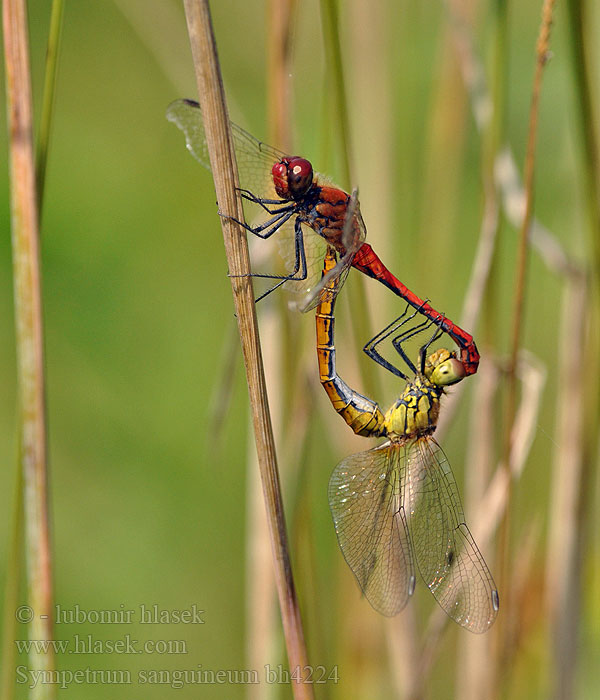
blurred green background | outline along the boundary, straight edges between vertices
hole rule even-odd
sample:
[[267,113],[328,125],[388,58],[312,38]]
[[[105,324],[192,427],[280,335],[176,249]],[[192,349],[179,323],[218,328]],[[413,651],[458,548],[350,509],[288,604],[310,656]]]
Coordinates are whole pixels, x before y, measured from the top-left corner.
[[[246,649],[252,600],[247,564],[249,557],[249,493],[256,484],[243,369],[232,330],[233,310],[212,179],[186,152],[181,134],[165,118],[165,108],[175,97],[197,97],[183,11],[179,2],[121,0],[101,3],[67,3],[42,224],[42,254],[56,600],[62,607],[95,610],[139,609],[140,605],[203,610],[204,625],[140,625],[137,612],[131,625],[57,624],[56,638],[137,639],[184,639],[187,654],[58,655],[59,668],[129,669],[135,677],[130,686],[75,685],[63,694],[82,698],[247,697],[243,685],[142,685],[135,680],[138,669],[251,669]],[[361,2],[340,2],[340,32],[347,87],[355,182],[344,182],[336,152],[337,126],[331,122],[331,85],[326,76],[319,2],[298,3],[293,18],[291,75],[294,147],[345,188],[358,185],[370,242],[403,281],[453,318],[459,317],[472,268],[483,213],[482,142],[473,121],[452,42],[447,5],[441,2],[383,2],[366,9]],[[290,427],[302,423],[301,447],[283,449],[280,462],[311,664],[338,667],[340,682],[316,688],[319,698],[389,698],[397,693],[395,650],[385,643],[384,623],[361,598],[338,550],[326,499],[329,472],[344,455],[366,448],[332,412],[318,382],[312,350],[312,314],[288,321],[301,349],[283,359],[283,372],[305,372],[302,392],[270,386],[278,421]],[[531,453],[514,493],[512,533],[517,542],[535,519],[539,532],[526,592],[534,609],[515,650],[511,679],[502,692],[514,698],[548,697],[551,684],[549,634],[541,607],[552,457],[555,451],[558,342],[563,279],[531,253],[522,343],[548,372]],[[553,56],[544,75],[537,155],[536,214],[576,261],[590,258],[565,7],[558,7],[552,39]],[[266,113],[266,3],[213,2],[213,18],[232,118],[263,139],[269,138]],[[4,580],[12,501],[15,448],[15,354],[7,167],[1,169],[0,333],[0,580]],[[506,138],[522,171],[541,2],[511,3],[507,47]],[[517,231],[503,219],[483,321],[474,329],[480,348],[502,358],[507,352],[513,298]],[[584,555],[577,697],[588,698],[600,682],[599,546],[596,515]],[[455,653],[456,641],[467,633],[448,627],[427,686],[430,698],[459,697],[462,679],[471,672]],[[474,377],[444,443],[463,495]],[[29,4],[35,106],[40,104],[50,2],[33,0]],[[472,3],[475,47],[492,72],[493,3]],[[378,329],[399,310],[393,297],[367,280],[370,326]],[[360,347],[343,335],[339,372],[359,384]],[[422,585],[412,605],[422,634],[434,603]],[[261,664],[286,662],[273,602],[275,636]],[[398,391],[398,384],[381,375],[379,401],[386,406]],[[230,390],[222,423],[215,428],[217,397]],[[265,321],[263,333],[269,343],[286,325]],[[268,687],[266,697],[291,697],[288,685]],[[598,477],[592,469],[589,499],[598,505]],[[598,7],[587,29],[598,44]],[[600,71],[600,52],[596,51],[591,64]],[[300,471],[289,471],[287,462],[301,463]],[[404,613],[390,624],[402,627]],[[264,303],[265,316],[276,302]],[[21,684],[16,697],[28,697]]]

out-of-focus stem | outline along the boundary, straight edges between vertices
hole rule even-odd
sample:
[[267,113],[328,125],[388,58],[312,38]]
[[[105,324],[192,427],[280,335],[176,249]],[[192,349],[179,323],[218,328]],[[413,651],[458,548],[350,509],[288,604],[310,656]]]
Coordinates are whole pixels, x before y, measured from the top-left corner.
[[323,23],[324,43],[330,79],[330,87],[334,93],[333,106],[336,130],[339,134],[340,146],[339,150],[342,158],[342,171],[344,182],[347,187],[352,187],[354,184],[352,180],[353,174],[350,152],[350,134],[346,92],[339,34],[339,26],[336,0],[321,0],[321,14]]
[[[29,632],[31,639],[52,640],[52,590],[48,503],[44,360],[39,257],[39,226],[34,163],[33,122],[26,5],[24,0],[5,0],[3,6],[3,21],[9,137],[11,214],[15,310],[19,433],[20,441],[19,451],[24,489],[24,510],[28,603],[32,610]],[[29,664],[32,671],[49,672],[55,667],[53,650],[44,653],[32,648]],[[31,692],[31,698],[55,698],[56,684],[39,682]]]
[[556,448],[552,475],[546,572],[546,603],[554,657],[553,670],[553,695],[556,700],[566,700],[573,697],[578,658],[577,645],[581,599],[581,560],[583,548],[583,533],[581,511],[584,472],[583,465],[584,388],[588,378],[587,366],[584,359],[587,309],[589,302],[587,282],[584,275],[573,275],[565,285],[560,337],[559,382],[557,397]]
[[[355,185],[352,164],[348,107],[339,32],[339,20],[336,0],[321,0],[321,12],[327,68],[328,84],[333,93],[333,109],[335,132],[339,134],[344,185],[350,191]],[[361,275],[350,288],[348,292],[352,311],[351,324],[354,347],[362,347],[373,335],[364,289],[364,280]],[[370,362],[360,366],[365,391],[371,395],[379,394],[374,362]]]
[[570,40],[569,44],[573,54],[572,58],[575,82],[577,115],[579,122],[579,132],[583,141],[582,156],[584,171],[584,185],[586,189],[585,205],[587,209],[590,226],[590,242],[596,285],[595,292],[600,298],[600,153],[597,138],[597,115],[594,110],[593,95],[587,56],[590,50],[587,39],[585,11],[591,6],[583,0],[568,0],[566,4],[569,16]]
[[[309,666],[298,602],[292,572],[271,420],[269,412],[253,290],[251,282],[247,240],[240,227],[227,217],[222,217],[221,222],[245,364],[258,458],[274,562],[276,581],[290,668],[304,669]],[[184,0],[188,29],[194,62],[211,166],[220,210],[231,213],[238,221],[243,218],[241,203],[236,193],[237,173],[223,86],[207,0]],[[293,697],[304,700],[313,698],[312,684],[292,681]]]
[[[507,376],[507,397],[505,407],[504,437],[503,444],[503,462],[508,482],[507,505],[504,517],[502,521],[499,540],[500,590],[506,591],[504,596],[505,604],[510,610],[509,585],[509,554],[511,498],[510,457],[517,397],[517,379],[516,368],[521,339],[528,257],[530,228],[533,217],[535,160],[539,106],[543,70],[548,59],[550,33],[555,0],[544,0],[541,25],[537,43],[535,71],[530,112],[527,147],[524,171],[524,184],[526,200],[525,212],[519,238],[510,352]],[[500,627],[498,653],[501,664],[507,650],[509,625],[501,621]]]
[[41,216],[45,183],[46,167],[48,155],[53,113],[59,50],[60,44],[64,4],[63,0],[53,0],[46,56],[46,65],[42,106],[37,146],[36,163],[36,179],[39,215]]
[[[23,555],[22,551],[23,543],[23,479],[20,455],[17,455],[16,470],[13,504],[13,514],[11,520],[11,534],[6,568],[7,572],[4,595],[4,616],[2,628],[2,652],[0,657],[2,661],[2,680],[0,688],[0,700],[13,700],[15,693],[14,673],[16,654],[15,640],[17,636],[17,621],[14,613],[19,603],[19,589],[23,565]],[[20,450],[20,440],[18,442]]]
[[[580,153],[584,178],[584,204],[587,213],[588,245],[587,259],[591,260],[592,274],[589,281],[590,287],[587,304],[588,324],[584,362],[587,369],[584,400],[584,413],[582,483],[592,483],[597,467],[598,443],[598,431],[600,424],[600,380],[598,372],[590,369],[596,367],[600,353],[600,145],[597,138],[598,116],[596,108],[598,93],[594,94],[597,83],[592,76],[591,57],[594,47],[589,39],[591,3],[580,0],[568,0],[567,7],[569,17],[570,45],[572,53],[579,136],[582,142]],[[593,512],[592,489],[584,488],[581,495],[580,511],[577,516],[581,521],[590,520]],[[591,522],[587,526],[581,525],[583,531],[591,531]]]

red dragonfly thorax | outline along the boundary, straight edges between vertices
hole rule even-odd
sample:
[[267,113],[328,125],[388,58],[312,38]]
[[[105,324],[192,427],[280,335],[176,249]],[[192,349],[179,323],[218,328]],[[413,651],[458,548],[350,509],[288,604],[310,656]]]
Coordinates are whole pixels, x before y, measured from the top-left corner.
[[278,196],[286,200],[294,200],[306,195],[313,185],[313,169],[311,163],[306,159],[296,156],[285,157],[273,165],[272,170],[272,175],[275,189]]

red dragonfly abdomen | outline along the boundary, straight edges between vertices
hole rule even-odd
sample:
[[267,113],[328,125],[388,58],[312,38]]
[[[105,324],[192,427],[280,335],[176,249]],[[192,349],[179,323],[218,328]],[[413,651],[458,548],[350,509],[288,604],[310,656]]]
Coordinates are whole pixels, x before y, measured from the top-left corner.
[[480,357],[476,346],[473,337],[434,309],[429,303],[422,300],[393,275],[378,257],[369,244],[364,242],[353,258],[352,264],[354,268],[371,277],[378,280],[396,294],[405,300],[422,314],[435,322],[443,318],[442,327],[461,348],[460,359],[464,366],[467,374],[476,374]]

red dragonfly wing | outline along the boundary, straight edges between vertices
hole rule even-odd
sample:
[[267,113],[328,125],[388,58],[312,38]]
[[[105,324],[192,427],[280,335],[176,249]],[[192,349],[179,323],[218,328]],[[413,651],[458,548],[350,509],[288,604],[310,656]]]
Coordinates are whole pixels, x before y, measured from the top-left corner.
[[401,504],[401,487],[397,465],[397,449],[388,443],[380,447],[348,457],[335,468],[329,482],[328,496],[339,544],[345,559],[353,572],[366,598],[377,611],[387,616],[394,616],[403,609],[414,590],[415,572],[405,514]]
[[414,555],[420,574],[436,599],[445,612],[460,625],[475,633],[485,632],[495,620],[499,605],[497,590],[491,574],[466,524],[455,480],[445,454],[433,438],[429,436],[411,441],[396,448],[401,481],[405,484],[404,503]]

